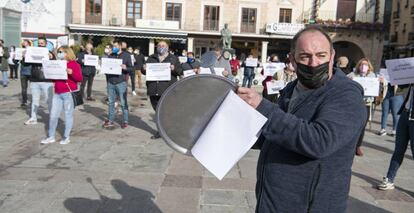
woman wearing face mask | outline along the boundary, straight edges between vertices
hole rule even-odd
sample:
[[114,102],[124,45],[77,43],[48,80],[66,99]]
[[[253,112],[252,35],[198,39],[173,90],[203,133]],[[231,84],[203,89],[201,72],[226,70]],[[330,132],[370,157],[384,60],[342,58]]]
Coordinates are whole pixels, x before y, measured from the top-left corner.
[[[361,58],[356,65],[355,70],[355,71],[347,75],[352,79],[356,77],[365,77],[376,78],[376,74],[374,73],[374,69],[370,61],[366,58]],[[372,103],[374,102],[374,97],[370,96],[364,96],[364,99],[366,106],[368,114],[367,119],[367,123],[370,116]],[[362,131],[358,142],[356,148],[356,155],[359,156],[363,156],[363,153],[360,147],[361,147],[364,136],[364,131]]]
[[183,71],[192,70],[197,74],[200,72],[200,67],[201,65],[199,61],[198,61],[194,58],[194,54],[192,52],[188,52],[187,55],[187,62],[182,64],[181,66]]
[[82,81],[82,73],[80,65],[76,61],[76,57],[72,49],[67,46],[63,46],[58,49],[57,54],[57,59],[67,61],[67,72],[68,76],[67,80],[54,80],[54,92],[51,109],[49,123],[48,137],[40,142],[43,144],[47,144],[56,142],[55,137],[56,129],[58,122],[62,109],[63,109],[65,116],[65,128],[64,135],[60,143],[61,145],[67,144],[71,141],[69,138],[73,123],[74,102],[70,91],[74,91],[78,90],[78,83]]

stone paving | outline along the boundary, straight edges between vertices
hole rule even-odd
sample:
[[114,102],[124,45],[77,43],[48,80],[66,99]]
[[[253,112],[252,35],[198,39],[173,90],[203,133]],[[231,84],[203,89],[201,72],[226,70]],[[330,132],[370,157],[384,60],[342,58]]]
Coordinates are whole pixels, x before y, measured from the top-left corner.
[[[101,128],[102,121],[106,117],[107,107],[103,102],[105,94],[105,81],[97,79],[94,86],[97,102],[88,102],[84,105],[76,108],[74,126],[71,136],[71,143],[67,145],[52,144],[48,145],[39,145],[40,140],[46,136],[48,113],[46,108],[40,108],[38,125],[26,126],[22,123],[28,119],[29,109],[20,109],[20,81],[12,81],[8,88],[0,88],[0,212],[5,213],[68,212],[77,213],[100,212],[170,212],[175,213],[254,212],[255,202],[254,188],[255,184],[255,175],[258,152],[252,150],[238,163],[222,181],[218,181],[194,159],[174,152],[161,140],[151,140],[150,136],[155,132],[154,113],[145,95],[144,89],[139,89],[139,96],[128,96],[130,104],[130,126],[126,129],[105,130]],[[386,172],[394,146],[394,139],[389,136],[376,136],[380,112],[376,110],[371,130],[367,129],[364,147],[365,156],[354,158],[353,175],[349,200],[348,212],[378,213],[395,212],[413,212],[414,204],[414,164],[410,152],[406,153],[405,160],[399,171],[396,182],[398,187],[394,190],[386,192],[376,190],[375,186]],[[57,139],[60,139],[63,132],[63,126],[60,120]]]

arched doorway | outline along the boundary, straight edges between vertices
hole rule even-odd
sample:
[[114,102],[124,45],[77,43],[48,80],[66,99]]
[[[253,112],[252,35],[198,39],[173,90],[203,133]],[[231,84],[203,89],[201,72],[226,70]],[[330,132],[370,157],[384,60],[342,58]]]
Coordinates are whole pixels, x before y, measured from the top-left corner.
[[365,57],[365,55],[362,50],[359,46],[351,42],[345,41],[337,41],[339,42],[334,42],[333,45],[336,53],[335,56],[335,62],[339,57],[344,56],[346,56],[349,60],[349,62],[352,68],[353,68],[360,59]]

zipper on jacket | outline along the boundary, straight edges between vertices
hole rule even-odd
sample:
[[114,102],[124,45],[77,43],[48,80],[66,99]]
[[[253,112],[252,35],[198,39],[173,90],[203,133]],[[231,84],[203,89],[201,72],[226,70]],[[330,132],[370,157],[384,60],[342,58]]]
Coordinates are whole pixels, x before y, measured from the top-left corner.
[[308,206],[307,213],[308,211],[309,213],[312,208],[313,203],[314,199],[315,192],[319,182],[320,172],[320,165],[319,163],[312,177],[311,186],[310,184],[308,199]]

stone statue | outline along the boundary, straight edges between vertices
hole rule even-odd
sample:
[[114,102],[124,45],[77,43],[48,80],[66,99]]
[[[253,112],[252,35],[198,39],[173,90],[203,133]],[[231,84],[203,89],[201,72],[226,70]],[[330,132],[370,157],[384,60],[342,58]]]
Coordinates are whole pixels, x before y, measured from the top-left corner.
[[221,37],[222,47],[224,49],[231,49],[232,37],[231,31],[228,28],[228,24],[226,24],[228,23],[224,24],[224,28],[221,30],[221,34],[222,38]]

